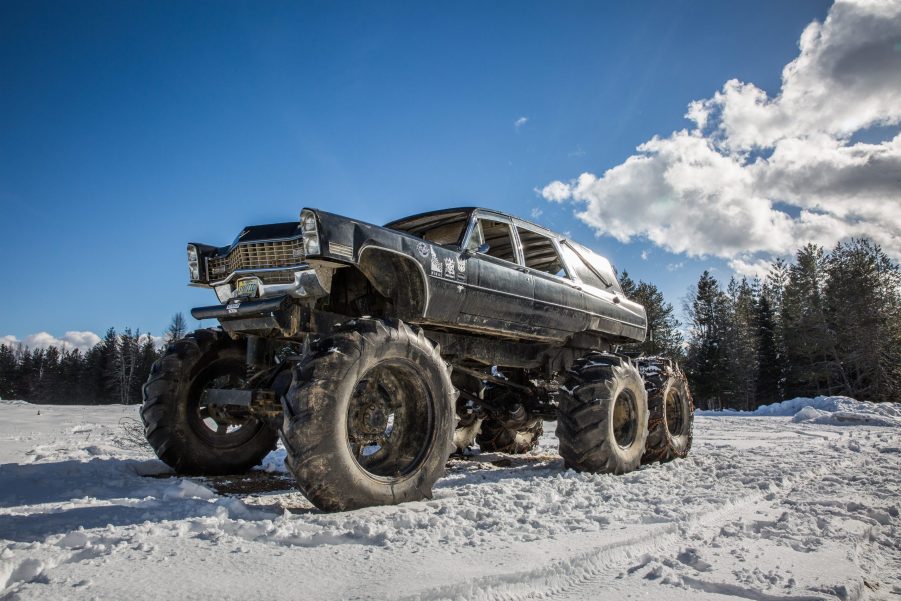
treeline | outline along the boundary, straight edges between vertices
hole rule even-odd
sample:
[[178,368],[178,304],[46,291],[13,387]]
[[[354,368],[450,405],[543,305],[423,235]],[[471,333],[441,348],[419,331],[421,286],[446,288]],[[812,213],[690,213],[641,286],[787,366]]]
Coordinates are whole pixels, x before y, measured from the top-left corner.
[[663,355],[679,360],[689,376],[696,406],[703,408],[730,408],[746,410],[798,396],[843,395],[870,401],[901,401],[901,269],[874,242],[864,239],[838,244],[827,254],[821,246],[809,244],[797,252],[793,263],[775,260],[764,279],[730,279],[724,286],[705,270],[685,301],[684,311],[689,321],[684,333],[671,305],[653,284],[633,281],[626,272],[619,278],[626,296],[644,305],[648,315],[648,338],[643,344],[626,345],[625,350],[650,355]]
[[689,319],[685,363],[696,404],[703,408],[753,409],[757,406],[799,396],[844,395],[868,401],[901,401],[901,269],[873,242],[863,239],[838,244],[828,253],[820,246],[809,244],[797,252],[793,263],[775,260],[764,280],[732,279],[724,287],[706,270],[686,300],[685,311]]
[[25,400],[36,403],[76,404],[136,403],[141,400],[141,387],[148,375],[152,364],[160,356],[152,337],[126,329],[120,334],[110,328],[101,342],[84,352],[77,349],[62,349],[55,347],[30,349],[21,345],[0,345],[0,398]]
[[[625,271],[619,280],[627,297],[646,306],[649,334],[642,344],[627,345],[624,351],[672,357],[681,363],[688,375],[698,408],[730,408],[750,410],[758,406],[798,396],[843,395],[870,401],[901,401],[901,268],[873,242],[864,239],[838,244],[828,253],[820,246],[809,244],[798,251],[793,262],[775,261],[764,279],[730,279],[724,286],[705,270],[685,300],[686,328],[676,319],[674,310],[654,284],[633,281]],[[86,352],[54,348],[28,350],[20,346],[0,345],[0,398],[59,403],[135,403],[141,401],[141,387],[159,353],[151,338],[127,329],[121,334],[110,328],[102,341]],[[177,313],[165,334],[166,341],[180,338],[187,332],[184,317]]]
[[[24,400],[36,403],[71,404],[141,403],[141,387],[147,379],[152,365],[162,353],[151,336],[127,328],[119,334],[111,327],[100,342],[85,352],[75,349],[63,349],[53,346],[43,349],[30,349],[22,345],[0,345],[0,398]],[[183,337],[186,332],[185,318],[180,314],[174,315],[163,341],[169,341]]]

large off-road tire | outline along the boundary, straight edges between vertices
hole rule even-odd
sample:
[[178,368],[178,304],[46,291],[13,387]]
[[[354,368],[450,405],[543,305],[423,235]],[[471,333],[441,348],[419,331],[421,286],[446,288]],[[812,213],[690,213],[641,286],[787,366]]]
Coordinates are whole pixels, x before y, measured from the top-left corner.
[[332,336],[317,342],[294,368],[293,383],[284,398],[285,412],[281,435],[287,452],[286,463],[303,494],[317,507],[326,511],[340,511],[430,498],[433,483],[444,473],[446,461],[454,447],[456,389],[451,385],[450,373],[437,348],[420,331],[398,321],[383,322],[372,318],[352,321]]
[[642,463],[666,462],[676,458],[684,458],[691,449],[694,407],[686,377],[677,364],[668,359],[660,357],[649,357],[636,360],[637,366],[644,379],[648,398],[649,416],[648,427],[649,431]]
[[541,418],[533,418],[522,426],[516,429],[507,428],[503,423],[496,419],[490,418],[482,422],[481,429],[476,438],[482,452],[496,452],[510,454],[523,454],[532,450],[537,446],[539,439],[543,433],[543,424]]
[[244,343],[233,341],[220,330],[205,329],[197,331],[169,345],[164,354],[152,367],[148,381],[144,386],[141,413],[146,438],[159,458],[179,473],[198,475],[221,475],[241,473],[259,464],[268,453],[275,448],[278,438],[277,430],[264,422],[251,418],[240,424],[219,424],[201,403],[203,389],[238,387],[244,384],[246,372]]
[[577,360],[569,371],[564,384],[559,391],[559,400],[557,434],[559,441],[559,451],[567,467],[580,471],[621,474],[638,469],[645,448],[648,418],[647,397],[641,375],[631,363],[616,356],[594,352]]

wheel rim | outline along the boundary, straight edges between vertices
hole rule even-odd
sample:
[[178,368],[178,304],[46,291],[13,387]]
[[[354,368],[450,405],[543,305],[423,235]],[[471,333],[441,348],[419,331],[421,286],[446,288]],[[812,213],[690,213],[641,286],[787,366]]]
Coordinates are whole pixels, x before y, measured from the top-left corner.
[[246,382],[244,362],[232,361],[218,361],[205,367],[193,378],[188,394],[188,414],[189,422],[194,433],[210,446],[221,449],[235,448],[247,443],[258,431],[260,424],[254,417],[242,421],[228,420],[213,411],[201,401],[204,390],[215,388],[242,388]]
[[434,419],[432,397],[425,379],[413,365],[400,361],[382,362],[365,373],[355,386],[349,403],[347,417],[347,441],[354,460],[369,476],[379,480],[396,481],[412,473],[420,466],[432,444]]
[[622,448],[628,448],[635,440],[637,432],[637,409],[635,400],[631,393],[627,391],[622,391],[617,396],[614,403],[612,421],[614,438],[617,444]]
[[672,389],[667,395],[664,406],[666,422],[669,433],[673,436],[677,436],[681,434],[684,428],[685,416],[684,403],[681,394]]

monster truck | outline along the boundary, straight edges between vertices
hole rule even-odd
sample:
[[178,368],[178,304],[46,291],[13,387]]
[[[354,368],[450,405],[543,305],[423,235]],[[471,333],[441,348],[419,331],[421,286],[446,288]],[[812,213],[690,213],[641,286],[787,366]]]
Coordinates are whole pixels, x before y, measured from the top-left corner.
[[521,453],[535,447],[544,421],[556,419],[560,453],[568,469],[623,474],[646,462],[684,457],[691,445],[693,404],[685,378],[677,365],[663,358],[631,358],[615,352],[620,344],[644,340],[646,331],[645,308],[625,298],[610,263],[582,245],[535,224],[488,209],[456,208],[411,216],[380,227],[320,210],[304,209],[296,222],[246,227],[229,246],[187,245],[190,285],[213,289],[220,303],[191,310],[196,320],[217,319],[218,328],[199,330],[169,345],[144,386],[142,414],[146,437],[160,459],[182,474],[233,474],[258,465],[282,438],[288,467],[303,494],[319,509],[335,511],[428,498],[453,451],[464,452],[477,442],[482,451]]

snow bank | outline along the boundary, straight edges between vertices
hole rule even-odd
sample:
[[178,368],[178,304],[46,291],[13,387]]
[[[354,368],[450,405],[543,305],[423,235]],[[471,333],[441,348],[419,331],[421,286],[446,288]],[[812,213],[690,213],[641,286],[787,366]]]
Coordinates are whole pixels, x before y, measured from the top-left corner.
[[798,423],[811,423],[827,425],[859,425],[901,427],[901,403],[874,403],[867,401],[860,401],[844,396],[819,396],[814,398],[800,397],[763,406],[751,412],[731,410],[715,411],[698,411],[696,415],[717,416],[786,416],[793,417],[792,421]]

